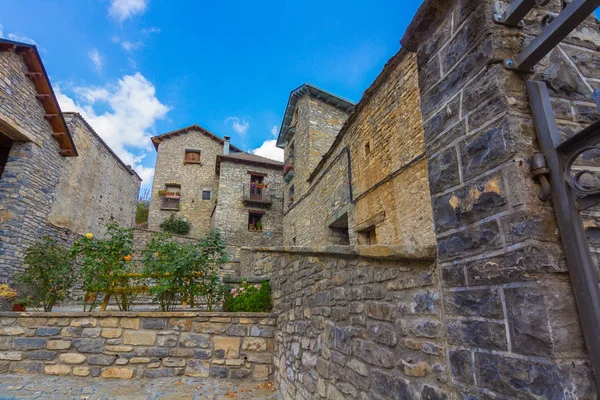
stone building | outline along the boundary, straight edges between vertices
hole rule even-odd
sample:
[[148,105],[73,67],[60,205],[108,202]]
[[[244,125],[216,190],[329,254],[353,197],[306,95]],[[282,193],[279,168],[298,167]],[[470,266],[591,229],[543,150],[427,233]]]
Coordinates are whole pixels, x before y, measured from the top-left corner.
[[294,90],[290,96],[277,144],[285,149],[287,194],[284,216],[284,240],[286,244],[305,245],[328,244],[381,244],[417,248],[434,244],[433,226],[420,106],[416,57],[405,51],[401,51],[390,59],[379,76],[356,105],[309,85]]
[[[0,278],[10,278],[21,269],[25,250],[36,241],[47,235],[55,237],[68,243],[78,234],[90,232],[101,234],[103,228],[98,225],[98,220],[107,221],[112,220],[124,225],[133,225],[134,205],[141,179],[118,159],[83,121],[80,116],[63,116],[39,54],[35,46],[1,39],[0,44]],[[109,194],[113,197],[117,192],[123,195],[119,202],[106,201]],[[112,180],[105,180],[105,176],[111,176]]]
[[278,245],[282,243],[282,204],[283,200],[282,163],[244,152],[230,143],[229,137],[221,138],[197,125],[188,127],[151,138],[157,151],[157,157],[149,216],[149,230],[160,230],[160,223],[173,214],[183,217],[191,224],[190,237],[202,237],[212,228],[219,229],[224,236],[226,243],[233,246],[252,245]]

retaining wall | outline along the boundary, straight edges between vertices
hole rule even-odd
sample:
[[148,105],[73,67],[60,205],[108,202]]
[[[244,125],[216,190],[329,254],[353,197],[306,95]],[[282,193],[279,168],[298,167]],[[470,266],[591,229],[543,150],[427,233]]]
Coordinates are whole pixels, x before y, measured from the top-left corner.
[[133,313],[115,312],[89,313],[0,313],[0,372],[128,379],[135,378],[150,378],[183,375],[197,377],[209,377],[236,379],[249,378],[257,381],[268,380],[272,373],[275,321],[274,315],[265,313],[177,312],[160,313],[156,312]]

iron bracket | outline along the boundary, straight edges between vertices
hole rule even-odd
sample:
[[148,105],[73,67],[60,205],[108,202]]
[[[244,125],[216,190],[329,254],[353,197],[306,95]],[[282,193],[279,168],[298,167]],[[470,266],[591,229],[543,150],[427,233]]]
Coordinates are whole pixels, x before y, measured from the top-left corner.
[[551,187],[548,178],[549,170],[546,163],[545,157],[543,153],[538,152],[534,154],[532,161],[532,168],[531,168],[534,179],[535,178],[539,181],[542,187],[542,192],[538,196],[539,199],[544,202],[550,200],[551,192]]

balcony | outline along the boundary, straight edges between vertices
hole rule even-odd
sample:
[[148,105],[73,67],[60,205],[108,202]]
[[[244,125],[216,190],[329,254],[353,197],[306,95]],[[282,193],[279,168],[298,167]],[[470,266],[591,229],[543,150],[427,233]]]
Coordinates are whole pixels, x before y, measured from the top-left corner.
[[248,185],[243,185],[242,201],[247,205],[254,205],[270,207],[272,204],[274,202],[267,184],[250,184]]

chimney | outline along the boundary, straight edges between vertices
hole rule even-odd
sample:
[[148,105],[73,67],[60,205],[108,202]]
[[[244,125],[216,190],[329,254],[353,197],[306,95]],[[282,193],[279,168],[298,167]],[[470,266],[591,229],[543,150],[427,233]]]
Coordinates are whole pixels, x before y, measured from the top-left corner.
[[224,155],[228,155],[230,152],[230,138],[229,136],[225,136],[224,138],[224,142],[223,153]]

